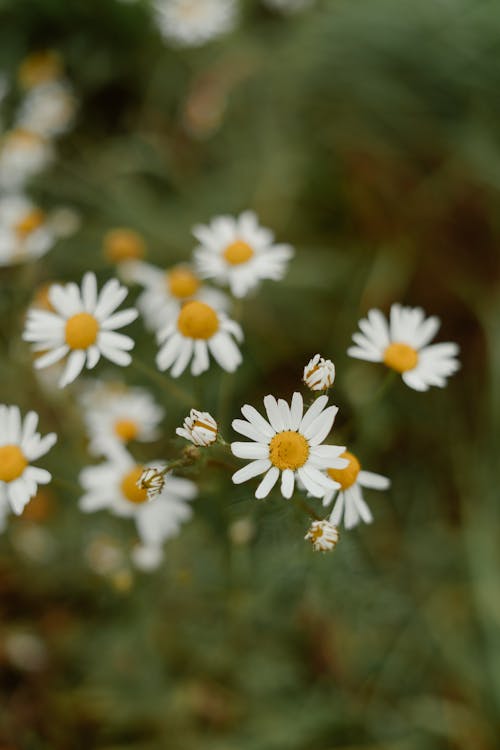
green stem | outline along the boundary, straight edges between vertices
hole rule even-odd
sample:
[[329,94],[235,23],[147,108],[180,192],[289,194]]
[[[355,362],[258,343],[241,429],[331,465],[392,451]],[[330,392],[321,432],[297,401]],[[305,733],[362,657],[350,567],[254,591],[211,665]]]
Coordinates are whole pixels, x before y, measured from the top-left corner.
[[175,399],[182,402],[191,407],[196,407],[197,401],[193,396],[175,383],[170,379],[136,359],[134,359],[132,363],[132,367],[146,376],[161,386],[165,390]]

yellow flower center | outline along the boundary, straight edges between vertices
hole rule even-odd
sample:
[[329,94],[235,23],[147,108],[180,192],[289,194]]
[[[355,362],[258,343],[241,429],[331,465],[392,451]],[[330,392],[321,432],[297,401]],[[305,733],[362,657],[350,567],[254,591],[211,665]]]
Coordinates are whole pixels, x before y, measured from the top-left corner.
[[330,468],[327,472],[332,479],[341,485],[342,491],[350,487],[356,482],[361,466],[357,458],[352,453],[345,451],[340,457],[349,461],[348,466],[343,469],[336,469]]
[[67,320],[65,330],[65,339],[68,346],[72,349],[85,349],[92,345],[96,340],[99,329],[99,325],[96,319],[89,313],[83,312],[74,315]]
[[112,263],[118,263],[129,260],[140,260],[146,255],[146,245],[142,236],[133,230],[125,228],[116,228],[106,233],[104,240],[104,254],[107,260]]
[[128,472],[122,479],[120,487],[123,494],[128,501],[135,504],[142,504],[148,500],[147,489],[138,487],[137,483],[143,473],[144,467],[140,465],[136,465],[133,469]]
[[223,254],[227,262],[232,265],[238,265],[247,262],[254,255],[254,251],[249,244],[241,240],[236,240],[236,241],[227,246]]
[[20,220],[15,226],[15,230],[20,239],[24,239],[41,226],[42,226],[45,220],[45,214],[39,209],[33,209]]
[[0,481],[7,482],[11,482],[19,478],[23,473],[28,463],[21,449],[16,445],[11,444],[9,445],[0,446]]
[[125,442],[128,442],[132,440],[137,436],[138,432],[138,426],[136,421],[130,419],[122,418],[124,419],[119,419],[115,422],[114,427],[115,434],[122,440]]
[[399,373],[403,373],[414,369],[418,362],[418,352],[412,347],[404,343],[394,342],[389,345],[385,350],[383,360],[386,365]]
[[281,470],[290,469],[295,470],[303,466],[307,461],[309,454],[309,446],[307,441],[302,434],[294,431],[284,431],[275,435],[270,442],[269,451],[269,458],[274,465]]
[[178,266],[167,272],[167,280],[168,288],[172,296],[179,299],[185,299],[193,296],[198,290],[200,286],[200,281],[190,269],[184,266]]
[[205,303],[198,301],[191,301],[184,305],[179,315],[177,325],[179,330],[182,335],[188,338],[207,340],[213,336],[217,331],[219,327],[218,317],[214,309]]
[[29,148],[43,143],[44,139],[39,135],[33,132],[23,128],[17,128],[17,129],[10,131],[6,136],[7,145],[22,148]]
[[40,52],[34,53],[25,58],[21,64],[18,72],[19,80],[22,86],[26,88],[30,88],[45,82],[56,79],[61,73],[62,69],[61,59],[56,52],[49,50]]

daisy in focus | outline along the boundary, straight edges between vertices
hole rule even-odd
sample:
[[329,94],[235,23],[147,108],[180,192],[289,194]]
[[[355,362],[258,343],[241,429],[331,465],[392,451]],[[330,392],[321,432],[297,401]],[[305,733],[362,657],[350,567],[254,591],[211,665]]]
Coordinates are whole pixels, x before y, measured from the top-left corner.
[[324,470],[331,466],[341,469],[347,467],[347,461],[341,457],[345,447],[322,444],[331,431],[338,409],[335,405],[327,408],[328,396],[319,396],[304,414],[303,396],[296,391],[289,406],[283,399],[276,400],[271,394],[264,398],[267,420],[252,406],[244,405],[241,410],[245,420],[235,419],[232,424],[234,430],[253,442],[232,442],[231,453],[240,458],[252,461],[233,475],[232,480],[237,485],[259,475],[265,474],[255,493],[256,498],[265,498],[281,476],[281,494],[287,499],[293,495],[296,478],[315,497],[323,497],[327,491],[338,489],[340,484],[325,474]]
[[79,503],[80,509],[86,513],[106,509],[117,516],[133,518],[142,544],[151,548],[159,548],[163,542],[179,533],[181,525],[191,517],[192,513],[190,503],[197,495],[196,485],[190,480],[174,476],[169,473],[160,493],[151,500],[146,489],[138,486],[138,482],[147,467],[137,463],[129,453],[122,449],[114,452],[109,460],[99,465],[86,467],[80,474],[80,482],[85,492]]
[[399,304],[392,304],[389,322],[380,311],[374,308],[358,323],[361,330],[353,335],[355,345],[348,348],[348,354],[352,357],[372,362],[382,362],[388,367],[401,374],[402,378],[406,385],[418,391],[426,391],[431,386],[445,387],[447,378],[456,372],[460,366],[457,356],[459,352],[458,344],[450,342],[428,345],[440,328],[440,320],[435,315],[427,318],[421,308],[404,307]]
[[38,416],[35,412],[31,411],[22,419],[18,406],[8,406],[1,404],[0,412],[0,514],[5,515],[8,504],[16,515],[20,515],[31,498],[35,496],[39,484],[48,484],[51,480],[51,474],[44,469],[30,465],[46,453],[53,447],[57,439],[55,433],[50,433],[43,437],[37,432]]
[[178,46],[200,46],[211,40],[229,32],[234,28],[236,17],[236,7],[235,0],[155,0],[154,5],[155,17],[159,30],[166,41]]
[[72,123],[74,118],[76,107],[76,101],[70,86],[64,81],[53,81],[33,88],[27,95],[21,105],[16,124],[20,128],[47,138],[58,136],[67,131]]
[[11,195],[0,199],[0,266],[6,266],[33,260],[40,257],[50,250],[55,241],[54,235],[47,221],[45,214],[26,197],[21,195]]
[[59,383],[61,389],[75,380],[84,368],[93,369],[102,356],[120,366],[128,366],[132,360],[129,352],[134,346],[133,339],[115,331],[134,321],[139,313],[135,308],[114,312],[127,296],[127,290],[115,279],[109,280],[98,294],[95,274],[89,272],[84,275],[81,288],[73,282],[65,285],[53,284],[47,293],[54,312],[35,309],[29,309],[23,339],[34,344],[33,350],[44,353],[35,360],[35,368],[46,368],[67,356],[66,365]]
[[192,408],[189,416],[184,419],[183,428],[176,428],[176,434],[185,439],[200,447],[206,447],[215,442],[218,436],[218,425],[214,418],[207,412],[202,412]]
[[17,128],[6,133],[0,141],[0,188],[12,192],[21,189],[27,181],[44,170],[49,164],[53,158],[54,153],[50,142],[38,134],[21,128]]
[[313,391],[323,391],[327,390],[333,386],[335,379],[335,367],[332,361],[325,359],[317,353],[309,362],[304,369],[303,378],[304,383]]
[[274,244],[274,235],[270,230],[260,226],[256,214],[248,210],[238,217],[224,216],[215,217],[208,225],[198,225],[194,227],[193,234],[200,243],[193,252],[198,271],[202,278],[213,279],[219,283],[229,286],[232,294],[236,297],[244,297],[264,279],[278,281],[282,279],[287,269],[288,262],[293,255],[293,248],[286,244]]
[[164,409],[158,405],[150,393],[141,387],[130,388],[120,383],[112,383],[97,381],[91,385],[87,385],[80,399],[83,417],[90,440],[89,451],[94,455],[106,454],[106,446],[115,443],[125,445],[134,440],[141,442],[155,441],[159,437],[158,426],[165,415]]
[[329,551],[335,548],[338,542],[340,537],[337,526],[326,520],[317,520],[312,523],[304,538],[306,540],[310,540],[315,551]]
[[243,338],[241,327],[222,312],[199,300],[194,300],[183,305],[174,322],[168,324],[157,334],[161,346],[156,359],[158,368],[163,371],[169,369],[172,377],[179,377],[184,371],[191,360],[191,373],[197,376],[209,369],[209,352],[223,369],[229,372],[234,372],[242,361],[242,356],[232,337],[241,342]]
[[337,526],[343,521],[345,528],[349,529],[354,527],[361,522],[368,523],[373,522],[373,516],[363,497],[362,488],[368,488],[380,490],[387,490],[390,486],[390,480],[381,475],[361,469],[360,462],[354,454],[347,451],[341,455],[348,463],[344,469],[332,468],[327,469],[327,475],[337,483],[338,488],[330,490],[323,496],[323,505],[328,506],[337,498],[329,519],[331,523]]

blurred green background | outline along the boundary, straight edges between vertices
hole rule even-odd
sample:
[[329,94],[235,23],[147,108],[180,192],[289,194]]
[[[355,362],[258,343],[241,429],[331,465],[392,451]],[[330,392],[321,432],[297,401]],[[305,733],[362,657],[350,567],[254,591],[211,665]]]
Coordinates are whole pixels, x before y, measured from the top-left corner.
[[[500,743],[500,534],[497,485],[500,366],[499,339],[500,5],[487,0],[327,0],[288,18],[254,2],[244,3],[236,32],[198,49],[169,49],[161,40],[147,3],[98,0],[0,0],[0,68],[12,76],[27,53],[40,48],[58,49],[80,103],[75,129],[59,142],[57,163],[33,183],[31,192],[44,206],[69,205],[80,213],[83,227],[34,266],[1,270],[1,401],[40,411],[44,430],[55,429],[61,438],[45,463],[56,479],[0,539],[0,747],[4,750],[156,750],[497,750]],[[192,224],[248,208],[298,251],[284,283],[268,284],[244,305],[245,363],[232,378],[213,369],[199,384],[188,375],[182,383],[228,426],[243,402],[258,403],[267,392],[287,397],[299,386],[303,366],[316,350],[336,361],[337,443],[346,438],[368,468],[392,477],[392,491],[367,495],[376,523],[346,533],[334,554],[315,555],[303,540],[308,521],[298,507],[276,495],[258,504],[249,485],[231,486],[229,470],[202,471],[194,518],[166,548],[166,562],[155,575],[131,571],[125,553],[134,536],[131,524],[102,514],[82,517],[77,508],[77,474],[88,459],[82,425],[70,393],[45,393],[33,376],[29,351],[20,340],[25,308],[36,285],[50,279],[77,280],[90,268],[103,279],[114,273],[100,252],[104,231],[127,224],[145,235],[151,262],[165,265],[190,258]],[[369,402],[384,376],[376,366],[348,359],[345,353],[360,316],[372,305],[387,310],[393,300],[420,306],[443,319],[440,339],[460,342],[462,368],[445,389],[419,395],[398,381],[379,403]],[[150,387],[168,408],[163,438],[147,454],[169,457],[179,448],[171,438],[186,410],[132,367],[113,374]],[[155,346],[139,322],[133,327],[138,359],[153,366]],[[115,551],[109,566],[100,559],[108,547]]]

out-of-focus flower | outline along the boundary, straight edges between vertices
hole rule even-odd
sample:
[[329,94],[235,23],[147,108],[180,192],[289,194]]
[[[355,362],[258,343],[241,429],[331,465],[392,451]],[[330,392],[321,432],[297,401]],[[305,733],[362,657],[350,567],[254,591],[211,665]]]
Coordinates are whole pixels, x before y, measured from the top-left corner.
[[263,0],[263,4],[272,10],[285,14],[291,14],[299,12],[313,5],[314,0]]
[[259,225],[256,214],[251,211],[246,211],[236,218],[229,216],[218,216],[207,225],[196,225],[192,232],[200,244],[194,251],[194,255],[198,271],[202,278],[212,279],[229,286],[233,295],[237,297],[244,297],[264,279],[281,280],[285,274],[288,263],[294,252],[289,244],[274,244],[274,234],[269,230]]
[[228,534],[231,541],[234,545],[241,546],[245,545],[252,541],[256,532],[256,528],[255,524],[251,518],[246,517],[238,519],[231,523],[228,529]]
[[176,434],[190,441],[195,445],[205,447],[213,443],[217,440],[218,432],[218,425],[214,418],[207,412],[202,412],[192,408],[189,416],[184,419],[183,428],[176,428]]
[[382,475],[362,470],[359,461],[355,455],[347,451],[341,456],[349,462],[345,469],[328,469],[327,474],[340,485],[340,490],[328,490],[323,499],[323,505],[328,507],[337,496],[336,502],[329,519],[332,524],[339,525],[343,519],[344,527],[348,529],[355,527],[360,521],[371,523],[373,519],[372,514],[363,497],[362,488],[371,488],[381,490],[389,489],[390,480]]
[[265,498],[281,476],[281,494],[287,499],[293,495],[296,477],[314,497],[323,497],[328,490],[338,488],[338,484],[321,472],[331,466],[343,468],[348,464],[340,456],[346,448],[339,446],[322,444],[331,431],[338,409],[335,405],[325,408],[328,402],[327,396],[319,396],[303,416],[303,398],[299,392],[293,394],[290,407],[283,399],[277,400],[270,394],[264,400],[268,421],[250,405],[244,405],[241,410],[246,420],[235,419],[232,424],[234,430],[254,442],[235,442],[231,444],[232,454],[243,459],[251,459],[250,463],[233,475],[233,482],[238,484],[260,475],[265,474],[255,493],[256,498]]
[[131,555],[132,561],[134,563],[135,567],[144,572],[150,572],[157,569],[163,560],[163,550],[161,545],[138,545],[133,548]]
[[18,70],[18,79],[21,86],[27,89],[30,89],[55,80],[61,76],[63,67],[60,55],[55,50],[43,50],[32,53],[22,60]]
[[48,219],[48,223],[52,231],[57,238],[65,239],[71,237],[79,231],[82,222],[80,214],[74,209],[68,206],[60,206],[49,212]]
[[74,381],[85,366],[90,369],[94,367],[102,356],[121,366],[128,366],[132,360],[129,352],[135,345],[131,338],[115,331],[133,322],[139,313],[135,308],[114,312],[127,296],[127,290],[115,279],[108,280],[98,295],[95,273],[88,272],[84,275],[81,290],[74,282],[65,285],[53,284],[49,291],[49,300],[55,312],[32,309],[28,311],[26,326],[23,336],[24,340],[34,343],[34,350],[45,352],[35,362],[35,368],[48,367],[68,355],[67,363],[59,384],[61,388]]
[[83,469],[80,475],[80,481],[85,492],[80,501],[80,509],[86,513],[106,509],[119,516],[134,518],[142,543],[147,546],[160,546],[165,540],[178,534],[182,523],[191,518],[192,512],[189,502],[197,495],[196,485],[189,480],[170,475],[159,495],[152,499],[148,498],[148,491],[138,486],[138,482],[147,466],[137,463],[131,455],[123,450],[115,452],[111,459],[97,466],[90,466]]
[[339,540],[339,536],[338,528],[329,521],[327,520],[316,520],[318,521],[313,521],[309,529],[304,538],[311,542],[315,551],[329,551],[335,548]]
[[53,245],[55,241],[53,232],[47,222],[46,215],[26,197],[21,195],[10,195],[0,199],[0,266],[7,266],[37,259],[46,253]]
[[242,356],[232,337],[241,342],[243,338],[241,327],[223,313],[203,302],[196,300],[187,303],[182,307],[175,321],[166,325],[158,334],[158,339],[161,345],[156,360],[158,368],[163,371],[169,369],[172,377],[179,377],[184,371],[191,359],[191,374],[198,376],[209,368],[209,351],[222,369],[233,373],[242,362]]
[[130,261],[138,261],[143,259],[147,252],[146,242],[143,236],[138,232],[132,229],[124,227],[117,227],[106,232],[103,239],[103,252],[107,261],[111,263],[118,264]]
[[61,81],[56,81],[37,86],[30,91],[23,101],[16,120],[16,126],[38,134],[46,138],[58,136],[67,131],[73,122],[76,109],[76,100],[69,84]]
[[0,188],[7,191],[14,192],[23,188],[27,181],[45,169],[52,160],[54,153],[50,142],[38,134],[21,128],[17,128],[7,132],[0,141]]
[[335,366],[331,360],[325,359],[317,353],[309,362],[304,369],[303,378],[306,385],[313,391],[323,391],[332,387],[335,379]]
[[22,421],[20,411],[17,406],[0,405],[0,506],[5,514],[5,509],[8,503],[15,514],[20,515],[28,502],[36,493],[39,484],[46,484],[50,482],[52,475],[46,470],[30,464],[47,453],[55,443],[57,439],[55,433],[50,433],[43,437],[36,430],[38,423],[38,415],[31,410]]
[[91,570],[99,575],[108,576],[115,573],[123,568],[125,561],[125,557],[124,552],[120,544],[114,539],[108,536],[101,535],[92,539],[85,549],[85,557]]
[[33,633],[27,632],[14,632],[6,635],[4,642],[4,647],[5,653],[10,663],[16,668],[24,671],[33,672],[42,670],[46,665],[48,658],[48,654],[45,644],[39,636]]
[[375,309],[370,310],[367,317],[359,322],[361,333],[357,332],[353,336],[354,345],[348,349],[348,354],[352,357],[372,362],[382,362],[388,367],[401,374],[406,385],[418,391],[426,391],[431,386],[445,387],[446,379],[459,369],[460,364],[457,358],[459,348],[456,343],[441,343],[429,346],[440,326],[440,319],[434,316],[426,318],[424,311],[420,308],[404,307],[398,304],[392,304],[389,323],[379,310]]
[[236,5],[235,0],[154,0],[155,17],[159,30],[166,41],[177,46],[199,46],[230,31],[234,28],[236,19]]

